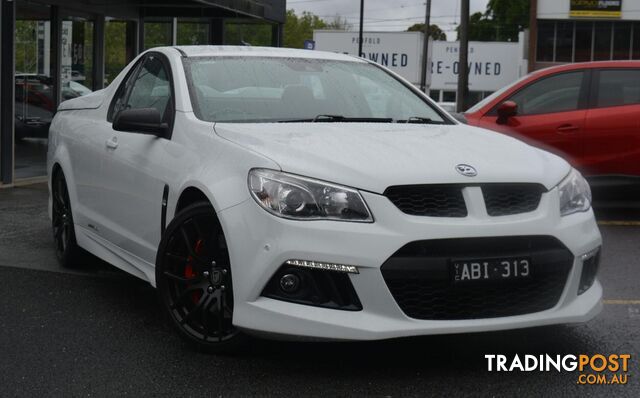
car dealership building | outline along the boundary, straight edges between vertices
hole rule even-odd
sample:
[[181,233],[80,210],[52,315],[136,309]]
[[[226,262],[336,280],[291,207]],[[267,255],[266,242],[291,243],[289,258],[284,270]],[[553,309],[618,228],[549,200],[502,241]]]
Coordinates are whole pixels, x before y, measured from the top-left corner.
[[554,65],[573,62],[640,59],[640,0],[533,0],[531,4],[529,59],[529,70],[535,70]]
[[[59,102],[103,88],[140,52],[151,47],[170,45],[215,44],[254,44],[279,46],[282,42],[286,0],[280,0],[45,0],[0,0],[0,60],[1,64],[0,91],[0,187],[41,178],[47,173],[45,167],[48,126]],[[257,29],[266,32],[267,42],[245,43],[242,32]]]

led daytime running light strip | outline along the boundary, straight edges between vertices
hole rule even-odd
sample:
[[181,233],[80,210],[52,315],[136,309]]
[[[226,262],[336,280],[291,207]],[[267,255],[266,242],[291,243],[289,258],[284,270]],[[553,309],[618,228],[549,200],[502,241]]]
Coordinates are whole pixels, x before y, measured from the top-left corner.
[[286,263],[288,265],[310,268],[332,271],[348,273],[359,274],[357,266],[332,263],[314,261],[300,260],[287,260]]

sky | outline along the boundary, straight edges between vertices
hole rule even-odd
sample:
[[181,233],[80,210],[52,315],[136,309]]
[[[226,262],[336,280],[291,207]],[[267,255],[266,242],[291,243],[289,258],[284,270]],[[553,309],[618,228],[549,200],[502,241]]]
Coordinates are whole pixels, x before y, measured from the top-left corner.
[[[403,31],[415,23],[423,23],[425,16],[425,0],[365,0],[364,13],[364,31]],[[294,9],[298,15],[304,11],[308,11],[321,17],[326,20],[332,20],[336,14],[345,17],[352,25],[352,30],[357,30],[359,25],[359,18],[360,0],[287,0],[287,9]],[[459,24],[460,0],[432,0],[431,17],[431,24],[437,24],[447,35],[447,40],[456,40],[455,28]],[[470,13],[485,11],[488,0],[470,0]]]

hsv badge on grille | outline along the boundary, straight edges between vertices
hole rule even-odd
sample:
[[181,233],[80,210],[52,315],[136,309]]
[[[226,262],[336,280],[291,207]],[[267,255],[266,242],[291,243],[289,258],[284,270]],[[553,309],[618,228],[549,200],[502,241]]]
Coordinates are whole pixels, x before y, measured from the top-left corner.
[[475,168],[469,165],[463,164],[459,164],[454,168],[461,174],[468,177],[474,177],[478,174]]

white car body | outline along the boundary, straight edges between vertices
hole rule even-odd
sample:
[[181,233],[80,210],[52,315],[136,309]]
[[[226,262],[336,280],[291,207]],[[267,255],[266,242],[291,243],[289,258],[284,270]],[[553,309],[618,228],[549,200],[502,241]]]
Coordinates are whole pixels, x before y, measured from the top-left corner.
[[[78,246],[112,264],[156,286],[155,264],[163,226],[161,217],[164,186],[168,186],[166,224],[175,216],[177,203],[185,191],[196,189],[205,195],[213,206],[226,237],[233,272],[234,296],[233,324],[243,331],[294,337],[349,340],[368,340],[420,335],[484,331],[588,321],[601,310],[602,287],[597,280],[584,294],[577,295],[584,257],[600,247],[601,239],[592,210],[561,216],[557,186],[572,170],[563,159],[503,135],[452,122],[446,125],[353,123],[214,123],[197,119],[190,99],[182,58],[200,56],[289,57],[367,62],[343,55],[313,51],[232,47],[167,47],[152,50],[168,58],[175,92],[175,118],[172,139],[115,131],[107,120],[111,100],[131,67],[127,67],[106,89],[63,103],[51,126],[47,169],[61,168],[67,180]],[[396,302],[381,272],[382,264],[404,246],[415,241],[444,239],[487,238],[502,239],[520,236],[547,236],[555,238],[571,252],[571,266],[559,300],[547,310],[517,315],[474,319],[427,320],[408,317]],[[247,186],[248,172],[255,168],[282,171],[358,189],[375,220],[371,223],[291,220],[274,216],[256,204]],[[355,265],[360,273],[348,275],[362,305],[361,311],[347,311],[304,305],[266,297],[261,294],[270,278],[287,260],[295,259]],[[389,186],[424,184],[462,184],[468,214],[465,218],[427,217],[405,214],[383,194]],[[495,183],[536,183],[547,189],[535,211],[498,217],[488,216],[479,185]],[[455,169],[458,164],[472,165],[477,171],[475,178],[463,175]],[[416,91],[430,105],[434,102]]]

